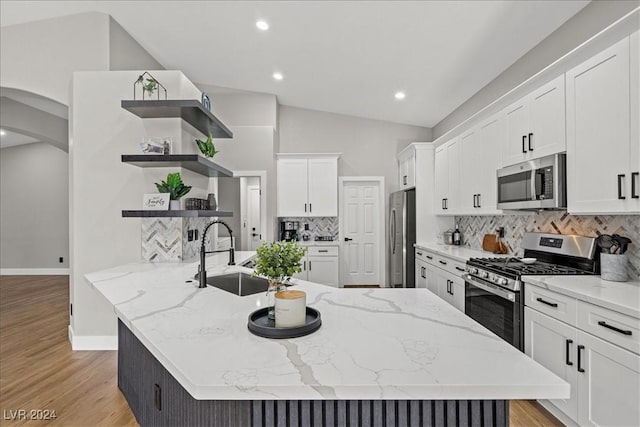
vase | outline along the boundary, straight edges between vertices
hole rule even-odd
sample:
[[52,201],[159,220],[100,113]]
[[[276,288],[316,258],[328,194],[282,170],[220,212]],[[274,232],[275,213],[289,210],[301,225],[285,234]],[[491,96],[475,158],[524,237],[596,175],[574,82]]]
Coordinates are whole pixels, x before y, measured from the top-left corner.
[[268,280],[269,284],[267,292],[268,319],[275,321],[275,294],[286,287],[280,282],[273,280]]
[[170,200],[170,210],[180,210],[180,200]]

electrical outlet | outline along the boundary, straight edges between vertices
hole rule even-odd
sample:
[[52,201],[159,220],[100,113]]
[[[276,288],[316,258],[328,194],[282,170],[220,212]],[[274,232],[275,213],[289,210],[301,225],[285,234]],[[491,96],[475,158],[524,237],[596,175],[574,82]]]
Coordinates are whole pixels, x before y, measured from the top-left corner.
[[199,233],[198,229],[195,229],[194,232],[194,236],[195,240],[199,240]]
[[190,242],[194,240],[194,230],[188,230],[187,233],[188,237],[188,241]]
[[59,263],[63,263],[64,261],[64,257],[59,257]]

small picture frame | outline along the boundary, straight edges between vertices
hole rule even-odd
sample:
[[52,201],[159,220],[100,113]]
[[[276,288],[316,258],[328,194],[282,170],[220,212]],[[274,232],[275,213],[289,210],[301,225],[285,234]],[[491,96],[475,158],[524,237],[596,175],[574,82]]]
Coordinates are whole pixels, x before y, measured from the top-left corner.
[[143,210],[169,210],[170,200],[170,193],[152,193],[148,194],[143,194]]
[[204,108],[208,110],[209,111],[211,111],[211,103],[209,98],[207,94],[203,92],[202,93],[201,98],[201,102]]
[[171,154],[172,148],[172,137],[143,137],[140,147],[144,154],[155,154],[166,155]]

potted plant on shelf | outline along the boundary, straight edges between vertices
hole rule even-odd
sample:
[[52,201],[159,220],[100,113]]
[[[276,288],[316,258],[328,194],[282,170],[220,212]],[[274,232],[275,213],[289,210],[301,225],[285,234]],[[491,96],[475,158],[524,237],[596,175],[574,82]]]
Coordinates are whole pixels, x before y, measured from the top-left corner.
[[216,151],[215,147],[213,144],[213,138],[211,132],[206,141],[204,141],[197,139],[195,141],[197,145],[201,152],[206,158],[211,158],[220,151]]
[[255,262],[254,275],[266,277],[269,282],[269,287],[267,293],[268,297],[268,314],[270,319],[274,319],[274,296],[276,292],[287,286],[290,286],[290,281],[293,275],[301,271],[301,260],[306,252],[306,248],[299,247],[295,242],[278,242],[266,243],[266,242],[256,249],[257,255]]
[[159,183],[155,183],[157,190],[161,193],[169,193],[170,197],[170,210],[180,210],[180,203],[179,199],[185,195],[188,194],[192,187],[184,185],[179,171],[174,173],[169,173],[166,180]]

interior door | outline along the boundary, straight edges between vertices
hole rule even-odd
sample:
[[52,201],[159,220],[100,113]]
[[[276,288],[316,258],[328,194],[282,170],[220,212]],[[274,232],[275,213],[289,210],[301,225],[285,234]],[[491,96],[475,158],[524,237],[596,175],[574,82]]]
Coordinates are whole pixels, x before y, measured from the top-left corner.
[[261,232],[260,203],[260,187],[256,186],[248,186],[247,203],[248,212],[247,219],[247,240],[248,244],[246,245],[249,251],[255,251],[261,242]]
[[369,182],[355,181],[343,181],[343,197],[341,211],[341,221],[342,227],[341,234],[343,238],[342,247],[340,251],[341,263],[341,285],[382,285],[379,268],[381,262],[379,242],[383,232],[382,221],[379,217],[380,195],[379,183],[374,181]]

